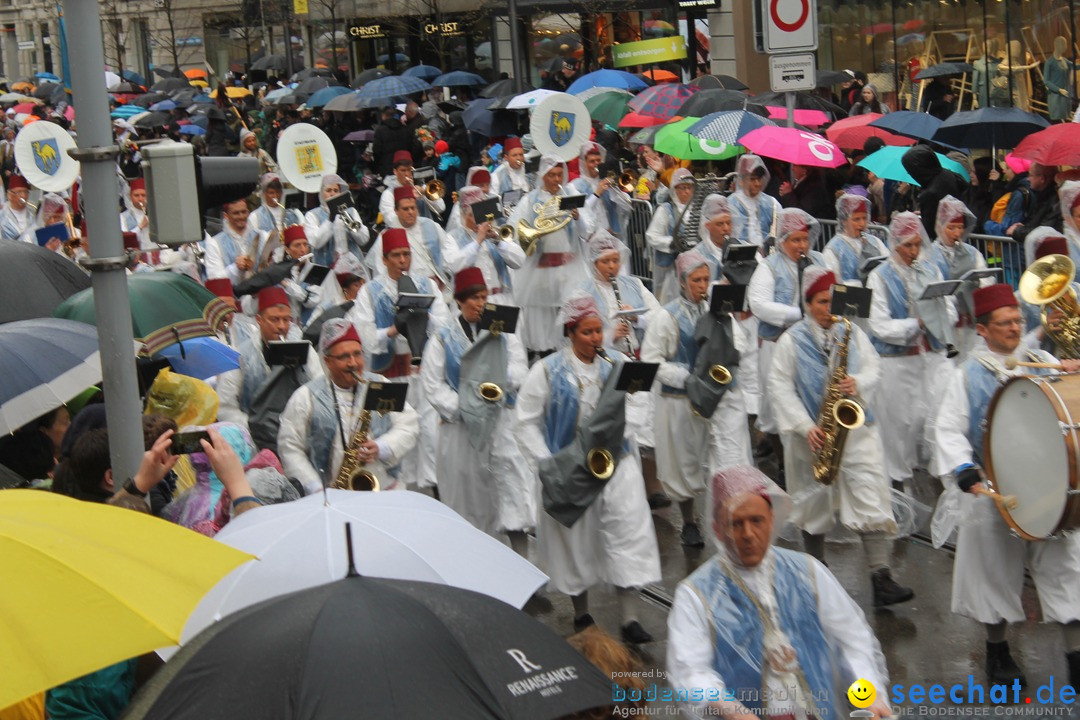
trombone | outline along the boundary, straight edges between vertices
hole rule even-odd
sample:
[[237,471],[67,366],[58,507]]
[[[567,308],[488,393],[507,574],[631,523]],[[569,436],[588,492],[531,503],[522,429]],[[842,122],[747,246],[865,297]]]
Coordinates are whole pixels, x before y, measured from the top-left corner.
[[435,206],[435,202],[444,198],[446,191],[446,187],[444,183],[437,179],[432,179],[425,184],[422,189],[415,185],[411,178],[407,184],[417,188],[420,196],[425,202],[430,212],[434,214],[437,218],[441,219],[443,213]]

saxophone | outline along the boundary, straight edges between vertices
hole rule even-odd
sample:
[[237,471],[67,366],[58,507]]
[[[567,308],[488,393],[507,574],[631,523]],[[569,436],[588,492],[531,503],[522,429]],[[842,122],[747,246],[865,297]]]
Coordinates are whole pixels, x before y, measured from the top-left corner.
[[[380,491],[380,484],[376,476],[364,467],[364,463],[360,458],[360,448],[367,442],[371,423],[371,411],[364,409],[361,413],[361,420],[359,426],[350,439],[348,447],[344,449],[343,461],[331,486],[331,488],[361,491]],[[359,374],[353,373],[359,383]]]
[[845,317],[834,317],[834,322],[843,322],[845,327],[843,339],[837,346],[836,359],[832,374],[826,387],[817,423],[825,435],[825,441],[821,449],[814,453],[813,472],[815,481],[827,485],[832,484],[838,473],[848,432],[862,426],[865,421],[865,410],[855,399],[845,397],[839,388],[839,384],[847,374],[847,363],[852,323]]

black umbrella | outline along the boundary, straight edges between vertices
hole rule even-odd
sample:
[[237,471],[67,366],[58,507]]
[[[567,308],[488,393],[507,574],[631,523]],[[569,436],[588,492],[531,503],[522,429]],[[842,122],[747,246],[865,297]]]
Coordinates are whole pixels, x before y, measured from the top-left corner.
[[317,91],[326,87],[341,85],[336,79],[323,77],[311,77],[299,83],[299,84],[292,92],[297,95],[305,95],[309,96]]
[[713,75],[704,75],[691,80],[689,84],[703,89],[712,89],[747,90],[748,86],[740,80],[728,75],[717,74]]
[[[520,94],[514,87],[514,79],[508,78],[496,81],[487,86],[477,94],[479,98],[493,98]],[[527,92],[537,89],[528,82],[523,82],[521,93]]]
[[990,107],[971,111],[957,112],[952,115],[937,129],[932,138],[932,142],[939,142],[962,148],[1013,148],[1028,135],[1048,127],[1049,123],[1043,117],[1015,108],[1000,108]]
[[[279,70],[283,71],[287,69],[287,57],[283,54],[271,54],[263,57],[253,62],[251,69],[256,70]],[[292,64],[294,69],[300,69],[304,67],[304,63],[302,59],[299,55],[294,55]]]
[[132,99],[128,104],[134,105],[146,108],[155,103],[166,99],[170,96],[163,92],[153,92],[144,94]]
[[182,74],[177,67],[173,66],[167,67],[157,67],[153,68],[153,73],[158,76],[164,78],[168,78],[172,77],[176,78],[180,78]]
[[389,71],[379,68],[373,68],[362,71],[354,78],[351,84],[351,88],[358,89],[370,81],[385,77],[392,75]]
[[133,125],[138,128],[151,129],[164,126],[169,123],[170,119],[167,114],[159,112],[151,112],[135,120]]
[[[722,89],[707,89],[696,93],[684,102],[676,114],[685,117],[689,116],[702,117],[714,112],[742,109],[750,99],[746,94],[734,90]],[[762,107],[760,114],[766,114]]]
[[512,134],[516,131],[517,121],[514,111],[501,110],[493,111],[488,108],[495,102],[495,98],[482,98],[469,103],[468,107],[462,112],[462,119],[467,130],[485,137],[499,137]]
[[0,304],[0,323],[51,316],[56,307],[69,297],[90,287],[90,279],[77,265],[64,257],[34,244],[18,242],[2,242],[0,246],[0,287],[19,288],[17,292],[5,292],[5,301]]
[[36,87],[32,94],[36,98],[47,101],[55,101],[58,97],[66,94],[62,85],[55,83],[43,83]]
[[514,720],[556,718],[579,711],[612,704],[611,680],[540,622],[502,602],[475,592],[429,583],[375,579],[352,575],[344,580],[275,598],[228,616],[198,635],[175,656],[135,698],[124,715],[129,720],[165,718],[172,720],[255,717],[265,720],[337,720],[348,717],[389,718],[439,718],[443,720]]
[[154,83],[150,88],[151,91],[160,92],[169,92],[186,89],[191,87],[186,78],[176,77],[166,77]]
[[[832,116],[833,121],[848,116],[845,110],[837,105],[811,92],[800,91],[795,93],[795,109],[809,109],[822,111]],[[786,107],[785,93],[777,92],[768,92],[754,97],[753,102],[767,106],[773,106]]]
[[824,70],[816,70],[816,87],[821,88],[826,88],[842,84],[854,79],[852,75],[844,71]]
[[326,68],[305,68],[291,75],[289,82],[295,82],[299,83],[313,77],[333,78],[333,72]]
[[943,62],[929,67],[920,71],[914,79],[920,80],[953,75],[959,75],[971,72],[975,69],[973,65],[969,63],[951,62]]

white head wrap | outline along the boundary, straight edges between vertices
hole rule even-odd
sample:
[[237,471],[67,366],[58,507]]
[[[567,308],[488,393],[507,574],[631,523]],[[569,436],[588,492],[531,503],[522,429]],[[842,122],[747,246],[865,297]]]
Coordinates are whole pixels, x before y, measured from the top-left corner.
[[565,300],[558,314],[557,325],[564,328],[572,324],[576,325],[588,317],[593,316],[602,319],[601,314],[592,295],[584,291],[578,290]]
[[943,237],[945,226],[952,223],[958,217],[962,217],[965,228],[964,234],[958,242],[964,242],[975,226],[976,218],[963,202],[948,194],[939,203],[935,220],[935,232],[938,238]]
[[777,223],[777,243],[782,244],[795,232],[804,231],[808,232],[811,249],[814,246],[820,234],[820,225],[817,220],[804,211],[798,208],[784,208],[779,215]]

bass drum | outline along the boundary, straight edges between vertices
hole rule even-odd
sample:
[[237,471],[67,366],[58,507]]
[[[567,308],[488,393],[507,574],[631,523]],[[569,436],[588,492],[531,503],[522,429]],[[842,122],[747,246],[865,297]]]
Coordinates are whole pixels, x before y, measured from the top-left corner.
[[1080,472],[1080,437],[1076,423],[1080,420],[1080,375],[1047,375],[1013,377],[996,393],[989,406],[984,440],[985,470],[995,491],[1016,498],[1016,506],[1008,510],[1002,503],[998,506],[1006,522],[1018,535],[1028,540],[1042,540],[1080,526],[1080,495],[1077,491]]

